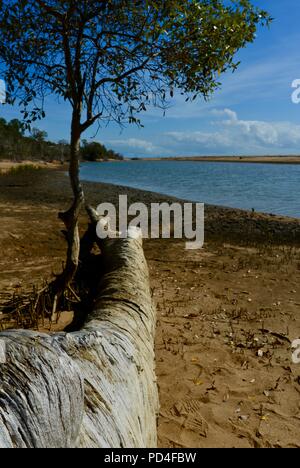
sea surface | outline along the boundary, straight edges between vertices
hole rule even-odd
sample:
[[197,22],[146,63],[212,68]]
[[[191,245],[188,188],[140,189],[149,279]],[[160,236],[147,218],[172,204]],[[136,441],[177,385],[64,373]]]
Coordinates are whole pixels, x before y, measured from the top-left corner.
[[300,165],[294,165],[242,163],[228,163],[172,161],[133,161],[129,162],[83,163],[81,167],[81,178],[88,181],[109,183],[161,193],[192,201],[257,211],[300,218]]

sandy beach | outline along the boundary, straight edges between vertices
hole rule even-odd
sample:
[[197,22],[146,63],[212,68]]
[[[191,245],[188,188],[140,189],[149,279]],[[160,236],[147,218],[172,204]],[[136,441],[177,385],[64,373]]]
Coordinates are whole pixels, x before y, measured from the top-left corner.
[[[183,240],[145,240],[145,253],[149,265],[153,298],[157,307],[156,364],[161,406],[159,418],[159,447],[299,447],[300,413],[300,366],[292,363],[291,342],[300,337],[300,220],[211,206],[206,206],[206,239],[204,249],[196,251],[185,251]],[[62,170],[44,170],[22,173],[8,174],[0,176],[0,243],[2,255],[0,259],[0,289],[2,302],[8,294],[21,290],[27,291],[60,270],[65,256],[65,245],[57,212],[67,207],[71,198],[68,181]],[[128,194],[129,203],[136,201],[148,203],[170,201],[171,197],[133,189],[105,184],[85,183],[86,199],[95,206],[104,201],[116,203],[120,194]],[[15,326],[10,317],[0,315],[0,327],[5,328]],[[70,320],[70,314],[65,314],[56,329],[62,329]],[[82,230],[86,227],[87,217],[82,212]]]
[[240,163],[273,164],[300,164],[300,156],[205,156],[185,157],[183,156],[181,157],[152,158],[147,158],[148,161],[154,160],[159,161],[183,161],[200,162],[233,163]]
[[27,161],[25,160],[20,162],[16,162],[3,160],[1,161],[0,162],[0,174],[4,174],[13,169],[17,169],[22,168],[33,165],[38,168],[43,168],[58,169],[61,167],[61,163],[57,161],[55,162],[35,161],[37,162]]

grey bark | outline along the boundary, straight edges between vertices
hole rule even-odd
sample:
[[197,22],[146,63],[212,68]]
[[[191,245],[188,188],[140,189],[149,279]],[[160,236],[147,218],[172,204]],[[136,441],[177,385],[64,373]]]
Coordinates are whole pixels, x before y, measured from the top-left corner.
[[0,447],[15,448],[23,447],[44,448],[62,447],[111,448],[155,447],[157,442],[156,421],[158,410],[158,399],[154,363],[154,335],[156,315],[150,295],[148,271],[140,239],[117,239],[104,241],[102,251],[107,269],[99,285],[99,292],[93,312],[87,319],[81,331],[69,334],[61,333],[50,335],[21,330],[0,333],[0,352],[0,360],[4,353],[6,361],[0,365]]
[[84,194],[82,186],[80,182],[79,174],[80,156],[80,142],[81,132],[80,128],[81,112],[81,106],[79,103],[73,110],[71,129],[70,156],[69,171],[69,175],[73,196],[73,201],[72,205],[68,211],[59,214],[60,219],[64,222],[67,230],[67,240],[68,244],[66,264],[64,271],[61,277],[58,278],[55,284],[55,288],[57,293],[61,295],[69,285],[75,276],[79,264],[80,248],[80,239],[78,221],[80,211],[84,202]]

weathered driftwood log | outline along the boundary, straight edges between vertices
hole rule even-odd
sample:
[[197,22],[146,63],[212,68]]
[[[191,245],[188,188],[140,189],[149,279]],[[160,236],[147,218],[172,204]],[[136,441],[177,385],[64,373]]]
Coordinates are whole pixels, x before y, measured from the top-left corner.
[[99,286],[99,294],[93,311],[81,331],[69,334],[63,333],[48,335],[21,330],[0,333],[0,349],[5,351],[6,362],[0,365],[0,447],[24,447],[43,448],[50,447],[156,447],[156,421],[158,409],[158,400],[154,364],[154,341],[155,313],[149,289],[148,271],[143,252],[141,239],[117,239],[104,241],[101,246],[106,269]]

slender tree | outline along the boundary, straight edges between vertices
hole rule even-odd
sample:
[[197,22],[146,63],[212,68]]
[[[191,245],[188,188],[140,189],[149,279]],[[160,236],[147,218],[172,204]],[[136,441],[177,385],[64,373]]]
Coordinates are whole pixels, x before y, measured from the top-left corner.
[[219,85],[219,75],[227,70],[234,70],[237,66],[234,57],[238,50],[254,40],[258,25],[268,23],[269,19],[267,13],[258,9],[248,0],[31,0],[1,0],[0,5],[0,75],[6,82],[9,103],[18,103],[22,108],[24,121],[27,125],[45,116],[44,99],[49,94],[54,94],[70,103],[72,110],[69,171],[74,200],[69,210],[61,215],[68,232],[68,253],[65,271],[61,278],[61,287],[67,285],[73,278],[78,265],[79,251],[78,215],[85,198],[79,177],[80,136],[95,123],[104,124],[113,121],[123,124],[127,122],[140,124],[138,113],[145,111],[151,105],[166,107],[176,91],[186,95],[187,100],[202,96],[206,99]]
[[63,139],[58,142],[58,143],[60,151],[60,159],[61,163],[64,163],[68,156],[69,150],[69,142]]
[[47,132],[39,130],[40,129],[34,128],[33,127],[31,134],[32,134],[32,138],[38,143],[39,147],[39,155],[40,159],[44,160],[44,147],[45,141],[48,136]]

